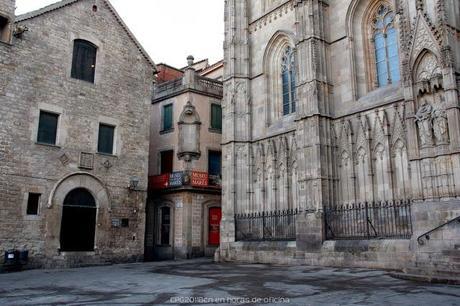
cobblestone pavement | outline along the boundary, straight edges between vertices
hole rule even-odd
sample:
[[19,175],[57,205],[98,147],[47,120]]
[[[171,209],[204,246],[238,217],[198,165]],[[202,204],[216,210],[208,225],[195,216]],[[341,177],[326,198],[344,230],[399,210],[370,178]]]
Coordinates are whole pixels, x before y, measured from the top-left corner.
[[209,260],[202,260],[129,264],[75,269],[55,270],[36,270],[17,273],[0,274],[0,305],[176,305],[180,304],[235,305],[274,304],[301,305],[421,305],[460,305],[460,287],[419,283],[394,279],[381,271],[358,269],[343,269],[296,266],[291,267],[250,264],[216,264]]

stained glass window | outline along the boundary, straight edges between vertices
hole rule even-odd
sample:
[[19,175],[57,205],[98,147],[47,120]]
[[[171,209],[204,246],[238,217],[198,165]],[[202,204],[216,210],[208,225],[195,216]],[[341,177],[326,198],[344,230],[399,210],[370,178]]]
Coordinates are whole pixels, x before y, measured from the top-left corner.
[[382,4],[377,11],[373,21],[373,39],[374,45],[378,87],[383,87],[389,84],[398,82],[400,79],[398,42],[398,33],[395,27],[395,14],[387,5]]
[[283,109],[283,115],[288,115],[296,111],[296,93],[295,95],[296,88],[295,77],[296,79],[295,66],[295,61],[294,52],[291,47],[287,47],[283,55],[282,62],[282,76],[281,74],[282,82],[282,87]]

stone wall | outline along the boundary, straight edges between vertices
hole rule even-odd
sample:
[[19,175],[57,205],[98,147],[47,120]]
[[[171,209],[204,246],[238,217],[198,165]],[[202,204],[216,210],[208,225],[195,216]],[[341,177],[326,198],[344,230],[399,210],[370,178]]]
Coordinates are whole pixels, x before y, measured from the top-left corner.
[[[251,213],[296,208],[316,214],[297,227],[296,257],[314,264],[367,266],[385,268],[401,268],[415,263],[417,257],[428,264],[435,265],[433,250],[419,245],[416,238],[423,233],[458,216],[460,190],[455,182],[460,174],[459,159],[459,115],[458,58],[460,42],[455,33],[459,31],[458,19],[451,16],[450,11],[458,12],[458,5],[450,1],[424,1],[407,0],[390,3],[383,1],[255,1],[228,0],[226,7],[225,74],[223,107],[225,125],[230,127],[223,134],[224,154],[222,252],[223,258],[272,258],[243,255],[245,251],[257,251],[258,244],[235,242],[234,213]],[[327,241],[322,212],[330,208],[357,203],[388,201],[413,200],[412,210],[413,236],[406,241],[383,240],[378,242],[365,241],[366,247],[351,243]],[[399,34],[398,52],[400,79],[382,87],[376,80],[375,52],[370,34],[372,23],[379,10],[394,14],[394,22]],[[297,111],[284,117],[280,110],[283,102],[279,77],[280,48],[295,48]],[[458,238],[452,238],[457,231],[443,228],[447,233],[435,243],[438,252],[458,252]],[[397,264],[392,263],[399,256],[403,259]],[[345,252],[334,246],[347,246]],[[284,253],[291,259],[290,247]],[[451,257],[450,268],[456,264]]]
[[[205,256],[213,256],[217,247],[208,244],[209,207],[221,207],[221,198],[219,193],[209,193],[202,191],[184,189],[184,190],[169,191],[162,194],[157,193],[152,195],[153,200],[150,204],[151,215],[153,220],[149,220],[151,226],[148,228],[146,246],[147,250],[152,253],[154,259],[186,259]],[[171,229],[171,245],[167,246],[160,246],[159,241],[160,231],[158,227],[152,226],[158,222],[159,210],[162,206],[167,206],[171,208],[171,218],[172,222]]]
[[[46,266],[51,267],[111,261],[128,261],[142,259],[143,253],[148,162],[150,107],[154,66],[127,32],[112,7],[103,0],[95,10],[92,1],[81,0],[50,11],[19,17],[19,25],[24,25],[29,29],[22,37],[14,39],[12,46],[0,45],[1,60],[0,87],[0,136],[0,193],[0,251],[12,248],[29,250],[31,266]],[[77,187],[87,188],[96,199],[97,209],[96,244],[94,252],[87,254],[66,254],[59,252],[62,203],[66,193]],[[94,84],[70,78],[73,47],[73,39],[87,39],[97,46],[96,76]],[[40,109],[60,114],[56,147],[36,143],[38,120]],[[99,122],[116,125],[114,155],[96,154]],[[41,194],[38,216],[26,216],[26,210],[28,192],[36,192]],[[80,163],[82,151],[92,162],[92,169],[82,168]],[[140,177],[140,182],[135,192],[127,190],[132,176]],[[129,219],[129,226],[121,228],[111,226],[114,219]]]

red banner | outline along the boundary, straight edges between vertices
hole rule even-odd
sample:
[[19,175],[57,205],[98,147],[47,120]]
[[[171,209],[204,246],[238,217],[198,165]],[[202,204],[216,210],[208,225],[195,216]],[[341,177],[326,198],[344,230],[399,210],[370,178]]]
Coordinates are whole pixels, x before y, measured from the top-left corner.
[[200,172],[192,171],[191,176],[191,185],[195,187],[207,187],[209,183],[209,177],[208,173],[204,172]]
[[151,189],[163,189],[168,187],[169,185],[169,181],[170,175],[168,174],[163,174],[165,175],[151,176],[149,179],[149,184]]

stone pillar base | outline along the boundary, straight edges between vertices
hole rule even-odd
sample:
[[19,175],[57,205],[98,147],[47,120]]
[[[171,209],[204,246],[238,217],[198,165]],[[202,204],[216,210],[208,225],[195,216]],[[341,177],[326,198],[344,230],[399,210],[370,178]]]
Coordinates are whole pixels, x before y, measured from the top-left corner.
[[324,225],[323,212],[313,211],[307,211],[303,212],[297,216],[296,227],[297,256],[305,252],[320,252],[323,244],[324,238]]

